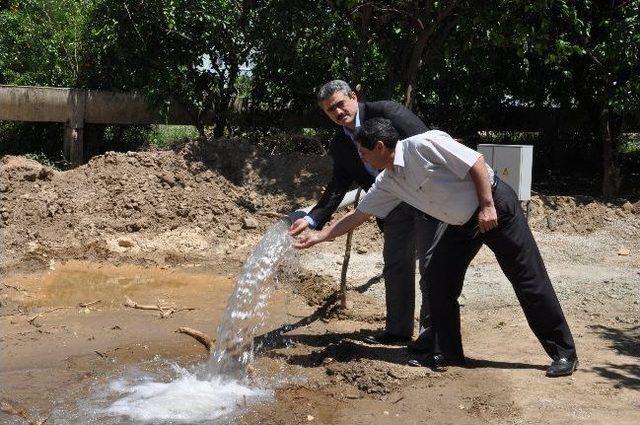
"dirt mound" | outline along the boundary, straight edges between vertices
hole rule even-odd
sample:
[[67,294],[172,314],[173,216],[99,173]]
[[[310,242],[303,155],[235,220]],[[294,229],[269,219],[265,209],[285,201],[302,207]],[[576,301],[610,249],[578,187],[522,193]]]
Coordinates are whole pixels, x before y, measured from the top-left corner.
[[530,203],[529,224],[534,229],[544,231],[558,231],[571,234],[587,234],[604,227],[617,220],[625,220],[640,222],[640,203],[632,204],[626,200],[617,204],[605,203],[591,197],[581,196],[556,196],[534,195]]
[[330,277],[313,272],[305,270],[288,277],[288,280],[293,289],[294,293],[300,296],[306,301],[309,306],[318,306],[337,301],[337,292],[340,284]]
[[[0,227],[2,231],[4,253],[0,269],[42,267],[54,260],[79,259],[159,264],[192,262],[249,249],[271,223],[283,214],[312,202],[317,198],[330,173],[330,160],[326,157],[300,154],[272,155],[257,151],[254,145],[235,139],[190,143],[175,151],[154,151],[119,153],[111,152],[95,157],[85,165],[66,172],[55,171],[25,157],[6,156],[1,159],[0,182]],[[637,223],[640,219],[640,205],[625,204],[613,205],[586,198],[537,195],[532,199],[530,221],[534,230],[576,233],[589,233],[620,219]],[[329,293],[304,294],[312,304],[320,303]],[[366,243],[361,246],[356,243],[354,248],[359,254],[367,251]]]
[[329,171],[329,163],[312,156],[271,157],[263,158],[250,145],[231,140],[189,144],[180,151],[157,151],[118,153],[110,152],[94,158],[85,165],[66,172],[56,172],[24,157],[3,157],[0,175],[0,190],[3,204],[0,213],[4,247],[3,268],[20,264],[48,263],[50,259],[119,259],[136,262],[145,261],[160,264],[187,261],[214,255],[253,241],[279,216],[303,205],[302,193],[315,195]]

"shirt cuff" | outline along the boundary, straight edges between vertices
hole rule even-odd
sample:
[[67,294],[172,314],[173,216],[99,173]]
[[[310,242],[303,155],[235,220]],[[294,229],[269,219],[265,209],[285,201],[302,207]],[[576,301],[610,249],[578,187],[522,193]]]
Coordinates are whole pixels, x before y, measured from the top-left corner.
[[316,223],[314,219],[308,215],[307,215],[303,217],[305,221],[307,221],[309,225],[310,228],[315,229],[316,227]]

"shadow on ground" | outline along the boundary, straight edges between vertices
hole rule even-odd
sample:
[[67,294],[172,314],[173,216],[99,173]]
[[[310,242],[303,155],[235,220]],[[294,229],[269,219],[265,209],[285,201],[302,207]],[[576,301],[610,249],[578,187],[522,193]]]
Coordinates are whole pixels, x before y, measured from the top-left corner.
[[[378,332],[370,329],[361,329],[357,331],[345,333],[305,334],[285,335],[289,332],[308,325],[316,321],[330,317],[339,309],[338,303],[340,294],[337,290],[326,297],[323,304],[311,314],[294,323],[284,325],[263,335],[257,336],[254,340],[257,354],[275,358],[282,358],[290,364],[306,367],[320,367],[327,358],[344,363],[362,359],[376,360],[393,364],[406,365],[409,360],[425,356],[412,353],[404,346],[395,346],[369,345],[363,342],[364,338]],[[546,370],[547,365],[536,365],[495,360],[467,358],[465,368],[524,369]],[[323,347],[305,354],[296,354],[280,353],[275,350],[299,344],[309,347]],[[351,289],[362,294],[373,285],[381,281],[382,276],[376,276],[362,285]]]
[[635,357],[636,361],[632,363],[614,363],[608,362],[606,365],[594,366],[591,370],[601,376],[613,382],[616,388],[627,388],[635,390],[640,390],[640,366],[637,359],[640,358],[640,325],[626,329],[620,329],[598,325],[593,325],[589,327],[602,338],[610,342],[609,347],[616,351],[618,354],[631,357]]
[[[286,212],[295,211],[298,198],[310,196],[316,198],[320,195],[323,185],[327,184],[331,171],[331,162],[322,148],[316,146],[319,142],[313,142],[312,150],[306,149],[307,153],[295,152],[276,154],[261,151],[256,145],[243,140],[225,139],[194,141],[183,148],[185,158],[189,163],[201,162],[209,169],[222,175],[228,180],[239,186],[247,185],[248,179],[255,178],[256,189],[262,193],[285,195],[292,205]],[[249,202],[242,206],[250,210],[256,207]]]

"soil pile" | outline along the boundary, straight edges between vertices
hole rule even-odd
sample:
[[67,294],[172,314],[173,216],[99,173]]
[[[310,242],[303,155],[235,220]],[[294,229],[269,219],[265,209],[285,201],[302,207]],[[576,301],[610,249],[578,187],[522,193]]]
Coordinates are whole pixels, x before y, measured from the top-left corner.
[[298,155],[261,157],[249,144],[227,141],[188,144],[179,151],[111,152],[95,157],[85,165],[66,172],[54,171],[24,157],[6,156],[1,159],[0,186],[2,205],[0,213],[4,249],[3,268],[47,262],[51,259],[83,259],[120,260],[161,264],[188,261],[227,251],[256,238],[281,215],[302,206],[305,200],[300,194],[315,196],[330,170],[330,162],[325,158]]
[[[330,174],[331,162],[329,158],[313,154],[264,155],[252,145],[234,139],[202,142],[192,142],[175,151],[111,152],[95,157],[85,165],[66,172],[55,171],[24,157],[8,156],[1,158],[0,185],[0,225],[3,237],[2,269],[43,267],[53,260],[82,259],[157,264],[176,264],[203,260],[219,254],[232,255],[238,248],[251,247],[267,227],[283,214],[312,202],[320,193]],[[535,195],[531,202],[530,223],[535,230],[582,234],[592,232],[616,220],[639,221],[640,205],[628,203],[606,204],[591,198]],[[356,245],[355,249],[366,253],[368,247]]]
[[620,200],[615,203],[603,202],[591,197],[583,196],[549,196],[537,194],[531,198],[529,221],[531,228],[542,231],[557,231],[570,234],[587,234],[602,228],[617,220],[640,222],[640,200],[634,204],[625,200]]

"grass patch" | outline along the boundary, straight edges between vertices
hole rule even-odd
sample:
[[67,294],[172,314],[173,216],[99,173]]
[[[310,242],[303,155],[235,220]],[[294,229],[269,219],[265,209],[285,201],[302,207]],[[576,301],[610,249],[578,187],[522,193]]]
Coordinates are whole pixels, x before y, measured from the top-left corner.
[[149,144],[161,149],[169,149],[186,140],[193,139],[198,137],[198,133],[195,126],[187,125],[157,125],[152,126],[152,130],[149,136]]

